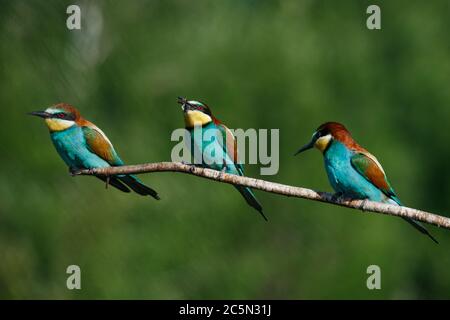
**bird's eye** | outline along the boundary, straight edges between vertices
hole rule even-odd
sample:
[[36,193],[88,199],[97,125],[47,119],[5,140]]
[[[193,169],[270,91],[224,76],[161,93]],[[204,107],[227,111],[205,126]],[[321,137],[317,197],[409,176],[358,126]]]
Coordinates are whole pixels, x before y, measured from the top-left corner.
[[195,110],[202,111],[203,110],[202,106],[196,104],[192,104],[192,109]]
[[58,113],[57,112],[56,117],[60,119],[64,119],[65,118],[65,114],[63,113]]

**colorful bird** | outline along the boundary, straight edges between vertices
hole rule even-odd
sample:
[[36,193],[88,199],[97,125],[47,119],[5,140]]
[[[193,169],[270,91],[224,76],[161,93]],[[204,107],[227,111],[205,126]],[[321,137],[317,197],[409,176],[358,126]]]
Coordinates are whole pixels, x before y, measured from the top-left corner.
[[[389,182],[381,165],[376,158],[354,140],[349,132],[342,124],[334,122],[328,122],[321,125],[314,133],[310,142],[297,151],[296,155],[304,151],[315,147],[323,153],[325,166],[329,181],[338,196],[342,196],[354,199],[363,199],[402,206],[401,202]],[[403,218],[418,230],[432,239],[434,242],[438,243],[436,239],[419,223],[408,218]]]
[[[69,104],[61,103],[48,108],[44,111],[39,111],[31,112],[30,115],[38,116],[44,119],[46,124],[50,131],[51,139],[58,153],[67,165],[72,173],[80,169],[86,169],[101,168],[113,166],[121,166],[125,164],[118,155],[110,141],[104,133],[96,126],[92,123],[82,118],[78,110]],[[145,196],[149,195],[156,199],[160,199],[156,191],[146,186],[136,177],[132,175],[119,175],[106,178],[101,176],[96,177],[124,192],[130,192],[129,188],[141,195]]]
[[[232,132],[211,113],[211,109],[204,103],[183,98],[178,98],[178,103],[181,104],[184,115],[185,125],[191,136],[191,151],[195,158],[196,153],[201,154],[201,159],[197,159],[201,166],[220,171],[241,176],[245,175],[242,163],[238,163],[237,148],[237,142]],[[235,187],[242,195],[248,204],[259,212],[267,222],[261,205],[250,188],[236,185]],[[197,126],[202,128],[201,134],[195,133]],[[207,150],[214,150],[217,152],[207,152]]]

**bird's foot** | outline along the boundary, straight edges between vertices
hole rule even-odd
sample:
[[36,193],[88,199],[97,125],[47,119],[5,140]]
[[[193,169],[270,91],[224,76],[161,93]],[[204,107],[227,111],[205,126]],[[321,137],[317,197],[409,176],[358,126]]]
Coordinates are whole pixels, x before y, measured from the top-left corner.
[[344,194],[341,192],[337,192],[332,195],[332,201],[337,202],[339,202],[343,200],[344,198]]
[[73,168],[74,167],[69,167],[69,173],[71,177],[75,177],[77,174],[77,169]]
[[106,176],[105,183],[106,181],[105,189],[108,189],[108,187],[110,183],[110,176]]
[[358,209],[364,211],[364,212],[366,211],[365,208],[366,205],[368,200],[366,199],[362,200],[362,201]]
[[223,178],[223,174],[226,173],[227,169],[228,169],[226,165],[224,165],[224,167],[218,172],[220,172],[219,175],[219,179],[222,179]]
[[189,166],[189,170],[190,172],[194,172],[194,171],[197,166],[197,165],[190,163],[189,163],[185,161],[181,161],[182,164],[188,166]]

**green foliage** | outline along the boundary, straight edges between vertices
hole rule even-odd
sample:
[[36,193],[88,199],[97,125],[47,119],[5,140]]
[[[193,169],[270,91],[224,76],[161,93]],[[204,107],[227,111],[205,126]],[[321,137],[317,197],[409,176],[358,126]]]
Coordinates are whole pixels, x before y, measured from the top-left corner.
[[[291,155],[308,140],[316,127],[329,119],[345,123],[357,140],[379,158],[400,198],[406,205],[448,215],[450,187],[448,133],[450,114],[450,53],[448,43],[449,18],[448,1],[378,1],[382,11],[382,30],[370,31],[365,27],[367,1],[109,1],[81,1],[82,31],[68,31],[65,24],[68,1],[21,1],[2,1],[0,15],[0,134],[2,153],[0,168],[0,298],[193,298],[448,298],[450,287],[449,231],[429,227],[441,243],[439,247],[398,218],[362,213],[319,203],[256,192],[270,221],[266,223],[230,186],[180,174],[162,173],[146,175],[141,178],[160,193],[161,202],[108,189],[91,177],[72,178],[51,144],[43,122],[24,114],[63,101],[72,104],[107,133],[126,163],[138,163],[170,160],[172,130],[184,124],[176,99],[179,95],[206,101],[219,118],[233,128],[280,128],[280,174],[264,179],[330,191],[320,153],[311,151],[295,158]],[[82,291],[68,291],[65,286],[67,265],[78,264],[82,271]],[[382,269],[382,290],[369,291],[366,287],[366,268],[375,263]],[[248,176],[259,176],[256,165],[246,167]]]

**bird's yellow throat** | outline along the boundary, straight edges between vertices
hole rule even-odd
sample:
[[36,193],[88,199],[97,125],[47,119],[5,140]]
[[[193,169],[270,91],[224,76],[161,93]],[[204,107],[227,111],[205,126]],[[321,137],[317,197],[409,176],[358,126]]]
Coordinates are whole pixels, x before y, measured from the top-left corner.
[[184,113],[185,123],[186,127],[191,128],[195,127],[196,126],[202,126],[211,122],[212,118],[208,115],[202,112],[194,110],[188,110],[188,111]]
[[330,142],[332,137],[331,136],[329,133],[328,135],[320,137],[321,138],[317,139],[315,143],[315,147],[321,151],[322,153],[326,149]]
[[48,127],[51,132],[59,131],[63,131],[73,126],[75,123],[74,121],[64,120],[63,119],[47,118],[45,121]]

